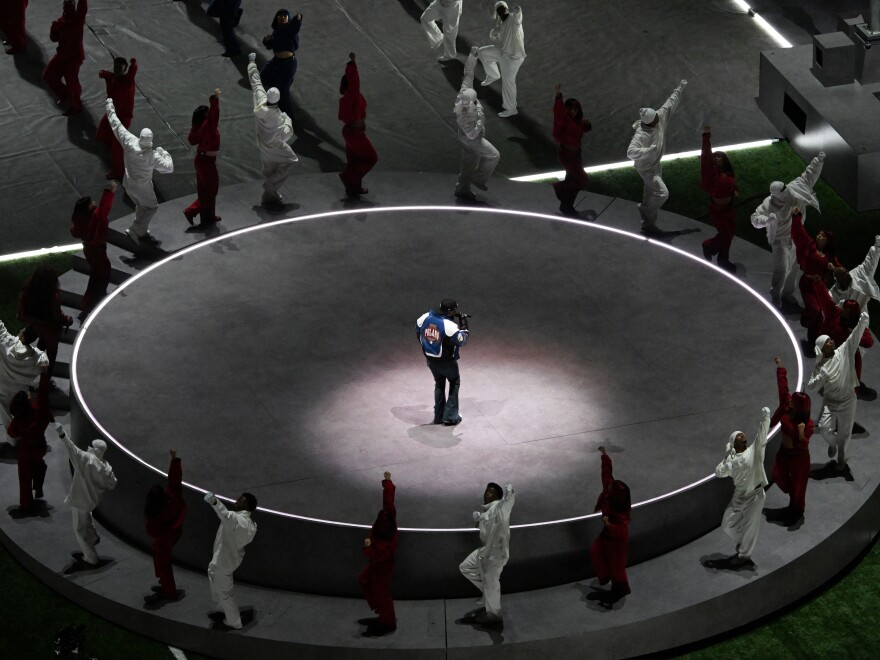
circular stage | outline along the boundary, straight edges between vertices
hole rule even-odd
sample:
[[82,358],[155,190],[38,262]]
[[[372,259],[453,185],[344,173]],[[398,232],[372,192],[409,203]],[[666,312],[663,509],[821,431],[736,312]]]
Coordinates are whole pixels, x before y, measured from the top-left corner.
[[[519,493],[511,522],[521,527],[590,516],[601,487],[597,447],[604,445],[614,460],[616,476],[629,482],[635,501],[647,506],[710,478],[731,430],[741,428],[752,437],[763,405],[775,406],[772,356],[781,353],[798,372],[791,332],[760,296],[729,275],[672,247],[610,228],[531,213],[483,208],[415,207],[362,209],[294,218],[233,232],[182,250],[129,280],[106,299],[81,332],[72,364],[75,396],[88,421],[138,461],[164,471],[170,446],[183,456],[186,482],[233,498],[243,491],[255,493],[262,507],[300,525],[312,522],[368,526],[379,508],[381,472],[391,470],[396,485],[399,526],[422,532],[463,531],[473,544],[470,512],[478,507],[486,481],[512,482]],[[461,424],[457,427],[432,426],[433,383],[414,333],[415,318],[450,295],[472,316],[470,343],[462,350]]]

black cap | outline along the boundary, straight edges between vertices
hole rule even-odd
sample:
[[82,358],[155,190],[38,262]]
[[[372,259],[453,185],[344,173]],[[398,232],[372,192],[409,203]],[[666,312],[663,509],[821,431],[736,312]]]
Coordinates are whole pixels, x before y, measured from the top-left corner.
[[440,308],[441,312],[447,312],[455,310],[457,307],[457,303],[454,299],[446,298],[441,301]]

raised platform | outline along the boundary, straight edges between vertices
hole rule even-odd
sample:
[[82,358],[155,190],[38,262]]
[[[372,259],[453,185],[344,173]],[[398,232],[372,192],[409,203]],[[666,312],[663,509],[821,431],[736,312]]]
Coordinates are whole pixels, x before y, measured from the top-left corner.
[[[729,490],[729,483],[713,479],[678,493],[641,505],[634,512],[630,575],[635,593],[608,613],[586,598],[593,586],[581,581],[587,574],[586,549],[597,531],[593,519],[548,524],[538,503],[555,497],[554,490],[564,490],[574,500],[588,513],[598,491],[594,448],[601,442],[613,449],[617,474],[628,481],[639,501],[642,492],[667,492],[687,483],[674,479],[649,481],[647,473],[699,470],[707,476],[720,458],[728,431],[741,427],[751,436],[760,406],[774,404],[772,356],[780,353],[794,372],[798,362],[787,330],[778,324],[765,306],[726,275],[701,265],[698,244],[707,234],[704,225],[665,213],[660,218],[664,227],[681,233],[668,237],[683,253],[674,253],[657,242],[637,239],[593,226],[571,224],[555,218],[526,218],[506,210],[496,214],[482,210],[469,211],[466,220],[457,211],[442,211],[440,218],[414,213],[403,222],[396,220],[401,211],[372,211],[344,221],[337,217],[262,228],[194,249],[130,282],[80,332],[79,354],[73,364],[74,377],[79,379],[78,361],[87,357],[90,345],[100,335],[102,320],[138,300],[153,282],[163,285],[169,304],[178,299],[180,316],[236,300],[234,288],[225,299],[220,291],[227,274],[259,273],[267,269],[260,260],[249,260],[247,269],[235,268],[238,255],[273,243],[283,248],[282,237],[291,229],[287,249],[307,258],[304,243],[310,241],[315,250],[329,249],[324,226],[308,238],[295,233],[327,224],[335,246],[357,238],[370,268],[363,268],[351,288],[336,289],[342,301],[358,300],[357,290],[375,270],[389,282],[403,282],[383,295],[382,302],[404,319],[396,327],[385,323],[376,345],[395,347],[397,333],[401,336],[400,348],[391,353],[396,373],[413,390],[405,395],[415,402],[404,404],[420,415],[430,400],[431,381],[421,363],[411,333],[408,306],[415,306],[416,314],[433,301],[420,280],[406,276],[418,271],[419,241],[389,241],[388,257],[371,259],[365,240],[373,234],[411,236],[410,232],[419,232],[434,219],[457,224],[458,229],[477,243],[479,228],[491,228],[482,253],[466,255],[473,264],[491,263],[494,253],[505,255],[511,267],[489,278],[490,271],[479,271],[486,292],[473,299],[481,301],[477,306],[468,305],[468,297],[455,293],[474,315],[474,340],[463,360],[465,407],[465,422],[452,433],[462,435],[459,446],[440,448],[455,468],[460,445],[477,442],[494,430],[499,439],[483,457],[490,462],[496,454],[517,457],[517,445],[547,443],[546,454],[563,453],[578,463],[565,472],[572,481],[562,482],[550,473],[531,484],[525,472],[517,482],[519,501],[515,510],[511,561],[503,577],[506,628],[503,633],[492,633],[454,624],[454,620],[472,607],[472,600],[448,599],[458,592],[474,597],[466,582],[456,574],[457,554],[467,552],[477,544],[473,531],[441,530],[436,538],[427,531],[403,531],[395,589],[398,596],[407,597],[408,581],[437,573],[441,579],[427,586],[444,590],[447,599],[404,600],[398,603],[399,630],[393,635],[380,640],[362,640],[355,620],[367,614],[365,605],[358,599],[311,596],[241,584],[236,588],[240,605],[255,609],[255,621],[241,634],[224,636],[209,630],[205,612],[211,608],[203,573],[216,523],[208,507],[198,501],[199,493],[192,491],[184,543],[176,550],[193,553],[196,573],[179,567],[178,575],[187,597],[156,612],[141,610],[140,599],[153,577],[149,555],[120,541],[113,533],[102,532],[101,554],[115,561],[99,572],[62,575],[69,566],[64,550],[75,545],[69,530],[69,519],[61,502],[65,485],[54,478],[46,499],[54,506],[48,517],[20,521],[2,520],[4,540],[27,566],[54,587],[103,616],[179,646],[221,657],[240,657],[246,654],[263,657],[358,657],[375,654],[415,657],[532,657],[539,653],[562,657],[580,657],[586,644],[597,657],[623,657],[669,649],[735,628],[785,606],[829,579],[868,544],[877,530],[878,510],[876,478],[880,455],[871,442],[857,437],[853,443],[853,483],[836,478],[810,483],[806,524],[795,530],[764,524],[755,558],[757,570],[731,574],[708,571],[699,565],[699,559],[732,551],[728,540],[716,527]],[[508,308],[497,289],[506,283],[516,285],[527,297],[551,301],[534,306],[550,314],[552,330],[543,331],[543,323],[525,324],[518,346],[541,346],[541,340],[557,349],[536,354],[555,367],[545,384],[549,391],[546,401],[569,401],[562,413],[531,424],[524,412],[519,425],[502,428],[480,389],[489,387],[485,374],[492,360],[503,364],[512,359],[499,349],[498,337],[486,330],[493,323],[503,323]],[[237,577],[249,578],[256,565],[273,565],[280,578],[273,586],[281,586],[288,566],[309,567],[331,585],[353,584],[362,562],[358,555],[364,529],[350,524],[319,524],[309,527],[293,518],[261,510],[257,518],[260,530]],[[422,420],[394,417],[387,387],[380,382],[376,405],[383,417],[368,418],[363,431],[413,445],[394,450],[408,463],[397,467],[366,453],[367,465],[339,460],[337,454],[314,455],[305,466],[322,464],[363,466],[367,476],[360,480],[357,469],[349,468],[347,486],[367,499],[365,524],[370,523],[378,505],[378,479],[382,469],[391,468],[399,485],[401,517],[420,510],[417,494],[426,471],[419,472],[419,479],[407,481],[407,465],[416,466],[435,448],[416,441],[429,435],[408,435],[410,428],[426,433],[446,430],[422,427]],[[618,386],[606,375],[614,371],[602,363],[632,363],[635,346],[643,347],[638,359],[660,379],[669,376],[662,388],[685,387],[687,379],[703,376],[700,387],[717,388],[730,409],[719,406],[703,411],[683,410],[663,423],[657,412],[650,416],[655,395],[639,381]],[[117,446],[109,456],[120,478],[120,488],[105,499],[100,511],[102,519],[126,538],[138,540],[142,494],[160,475]],[[378,177],[370,183],[378,202],[392,199],[391,191],[398,191],[401,206],[413,204],[415,197],[422,206],[447,205],[453,178],[410,175]],[[204,440],[208,447],[183,449],[186,435],[170,435],[153,448],[136,446],[139,453],[157,452],[156,464],[164,468],[164,453],[171,444],[180,445],[186,479],[193,483],[205,460],[227,453],[238,463],[249,459],[253,451],[236,454],[247,438],[237,438],[228,452],[216,451],[223,434]],[[450,502],[435,508],[466,516],[479,500],[479,492],[487,479],[502,479],[518,468],[514,459],[504,458],[507,463],[487,464],[492,475],[468,474],[460,487],[443,490]],[[503,198],[506,209],[539,212],[555,206],[550,188],[497,182],[488,200],[491,205]],[[633,203],[587,195],[580,207],[608,229],[633,229],[639,221]],[[764,251],[737,240],[732,254],[739,267],[738,281],[763,291],[769,278],[769,255]],[[556,425],[576,418],[574,403],[584,395],[600,402],[612,419],[596,429],[586,428],[590,418],[581,419],[582,428],[569,438],[550,439],[540,434]],[[736,314],[714,306],[716,295],[741,312],[727,322],[738,330],[724,337],[724,348],[711,351],[696,338],[724,331],[725,323],[703,328],[709,313],[693,313],[697,301],[710,306],[713,315]],[[175,202],[164,205],[153,229],[171,252],[190,240]],[[646,397],[628,407],[607,404],[586,381],[573,378],[588,363],[613,393],[616,387],[641,393]],[[115,376],[117,396],[139,385],[141,375],[129,370],[134,366],[146,372],[154,371],[149,361],[140,362],[141,349],[125,348]],[[638,286],[623,286],[639,280],[641,270],[650,273],[659,291],[677,288],[690,297],[686,305],[664,315],[660,312],[672,303],[655,294],[653,301],[643,300]],[[640,543],[652,533],[658,538],[677,536],[679,546],[688,532],[696,540],[647,561]],[[252,329],[247,339],[268,331],[264,318],[249,308],[256,321],[230,313],[225,326],[232,334]],[[322,186],[333,187],[329,177],[317,177],[297,200],[302,214],[316,212]],[[207,263],[215,277],[215,290],[203,289],[188,299],[193,303],[185,306],[181,287],[199,280],[197,274]],[[613,277],[603,282],[603,268],[589,269],[607,255],[614,255],[614,245],[633,246],[644,251],[604,266]],[[580,576],[563,585],[541,589],[529,587],[529,580],[551,584],[558,566],[571,571],[577,561]],[[215,355],[226,340],[222,332],[205,324],[199,328],[203,347]],[[224,191],[226,209],[258,195],[257,185]],[[876,404],[860,405],[858,420],[871,430],[880,423]],[[158,331],[146,313],[137,319],[146,325],[143,335],[129,335],[149,347]],[[445,558],[417,555],[425,538],[444,545]],[[709,400],[682,389],[692,400],[665,399],[668,406],[697,406]],[[594,314],[568,313],[576,305],[553,311],[572,300],[588,303]],[[140,406],[154,406],[150,398],[162,396],[158,389],[141,388]],[[738,359],[753,365],[754,374],[728,375]],[[306,326],[292,315],[287,325],[293,343]],[[823,464],[824,445],[817,436],[812,448],[816,468]],[[267,377],[262,370],[232,365],[252,381]],[[692,341],[688,352],[676,344],[685,322]],[[710,299],[698,301],[687,288],[698,280]],[[50,475],[64,471],[57,448],[50,456]],[[687,439],[689,424],[696,424],[706,449]],[[782,506],[786,500],[775,488],[768,492],[768,507]],[[302,426],[321,443],[334,442],[308,423],[309,415]],[[609,340],[578,343],[577,338],[587,329]],[[864,356],[867,382],[877,366],[872,350]],[[281,365],[275,382],[285,382],[294,371],[287,365]],[[326,298],[320,288],[298,293],[318,302]],[[263,301],[267,309],[275,308],[284,289],[277,287],[278,293]],[[309,404],[313,410],[333,405],[339,395]],[[536,297],[527,283],[534,278],[548,290]],[[189,342],[187,334],[167,337],[167,346]],[[561,398],[557,390],[561,378],[575,396]],[[74,408],[74,428],[83,433],[81,409]],[[618,419],[632,413],[645,416],[629,426]],[[335,276],[342,267],[340,258],[323,272]],[[650,317],[632,319],[642,305],[649,305]],[[780,338],[766,346],[758,328]],[[286,259],[284,268],[295,274],[300,260]],[[335,567],[333,574],[314,568],[316,560]],[[13,479],[3,485],[6,499],[12,501]],[[754,389],[752,397],[739,388],[740,377]],[[256,387],[254,396],[265,406],[267,392]],[[533,442],[515,442],[521,435],[538,432]],[[638,427],[649,429],[656,442],[646,442]],[[330,372],[340,367],[331,359],[319,364]],[[616,348],[611,358],[598,349],[607,343]],[[482,424],[479,436],[465,433],[470,425]],[[317,359],[311,356],[306,376],[316,372]],[[338,535],[331,544],[323,535],[326,527]],[[256,238],[270,231],[276,240],[264,243]],[[357,394],[359,377],[343,389]],[[569,365],[560,366],[556,353],[566,353]],[[520,235],[531,237],[525,249],[516,242]],[[567,333],[558,328],[564,320],[576,328]],[[214,414],[202,405],[191,416]],[[547,264],[543,269],[530,264],[532,256]],[[342,344],[340,362],[353,354]],[[521,271],[521,281],[511,282],[511,271]],[[284,415],[302,415],[301,410],[284,408]],[[235,215],[229,219],[244,224],[249,217]],[[89,388],[84,378],[79,396],[85,397]],[[700,415],[714,416],[718,423],[701,421]],[[391,255],[404,256],[403,264],[392,263]],[[318,488],[314,500],[321,499],[327,488]],[[201,387],[211,387],[209,376],[200,380]],[[537,524],[523,527],[520,515]],[[531,471],[543,470],[542,463],[532,462]],[[149,418],[151,424],[162,422],[162,414]],[[559,556],[553,556],[545,549],[559,547]],[[355,406],[372,407],[351,396]],[[652,469],[639,471],[639,463],[648,463]],[[372,320],[366,315],[363,322],[370,331]],[[705,449],[706,457],[688,457]],[[402,520],[401,524],[418,528],[419,524]],[[119,428],[136,430],[122,421]],[[533,590],[510,594],[521,587]],[[723,356],[730,354],[736,358],[727,362]],[[207,475],[208,479],[218,478],[219,472]],[[210,483],[198,485],[222,490]],[[161,425],[156,427],[156,436],[163,433]],[[315,336],[317,345],[327,338]],[[745,333],[751,340],[736,339]],[[525,396],[517,406],[529,403]],[[277,410],[272,418],[284,418]],[[669,509],[650,509],[667,504]],[[651,444],[669,451],[654,450]],[[411,303],[400,302],[409,295]],[[699,370],[689,366],[698,361]],[[198,342],[188,343],[192,351]],[[458,478],[446,480],[457,485]],[[123,325],[117,331],[127,333]]]

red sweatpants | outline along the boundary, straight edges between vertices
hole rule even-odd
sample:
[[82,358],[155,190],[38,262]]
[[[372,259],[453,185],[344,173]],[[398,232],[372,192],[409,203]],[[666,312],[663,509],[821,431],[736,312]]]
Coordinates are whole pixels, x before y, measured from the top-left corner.
[[0,29],[2,29],[9,44],[10,49],[14,52],[24,52],[26,49],[27,38],[26,29],[26,9],[28,4],[28,0],[6,0],[0,3]]
[[578,192],[589,189],[589,178],[584,169],[581,151],[574,152],[558,149],[558,158],[566,173],[565,179],[554,184],[554,189],[557,197],[564,206],[573,206]]
[[45,450],[42,455],[36,456],[20,456],[18,459],[18,467],[19,489],[20,493],[19,502],[20,507],[24,508],[28,508],[32,506],[34,501],[33,490],[42,490],[45,476],[47,470],[47,466],[43,459]]
[[107,256],[106,245],[96,246],[84,245],[84,255],[90,267],[90,275],[86,290],[81,302],[80,308],[84,315],[88,314],[105,295],[110,281],[111,264]]
[[378,614],[379,624],[389,628],[396,628],[396,616],[390,586],[393,566],[386,569],[368,565],[360,574],[359,581],[364,597],[371,609]]
[[82,63],[75,59],[61,58],[57,53],[49,62],[43,72],[43,80],[61,102],[69,100],[70,111],[82,111],[81,94],[81,86],[78,78],[78,74]]
[[347,191],[359,191],[362,187],[362,179],[375,165],[378,160],[378,156],[372,144],[364,131],[355,130],[343,127],[342,132],[345,143],[347,164],[345,168],[339,175]]
[[[121,179],[124,175],[125,170],[124,163],[124,151],[122,146],[116,138],[105,115],[100,122],[96,132],[96,139],[108,145],[110,150],[111,167],[110,174],[113,174],[115,178]],[[126,129],[130,128],[132,121],[132,117],[125,118],[119,117],[122,124]]]
[[158,579],[161,586],[161,593],[167,596],[174,597],[177,593],[176,585],[173,574],[172,551],[176,539],[154,537],[151,546],[155,574]]
[[805,497],[810,471],[810,456],[808,451],[790,452],[781,447],[776,456],[770,477],[783,492],[789,494],[789,506],[803,515],[805,509]]
[[718,255],[718,261],[722,263],[729,262],[729,250],[735,234],[736,220],[735,210],[732,204],[721,206],[710,202],[709,215],[718,233],[712,238],[702,242],[702,246],[711,256]]
[[612,539],[602,532],[590,548],[590,558],[600,584],[605,584],[610,580],[613,587],[629,591],[629,585],[626,570],[628,542],[628,535],[621,539]]
[[184,211],[185,216],[193,218],[199,214],[201,222],[208,223],[217,221],[215,210],[216,199],[219,189],[219,178],[216,165],[216,157],[197,154],[194,161],[197,180],[197,199],[188,207]]
[[816,287],[826,287],[825,283],[821,281],[815,281],[803,274],[802,274],[799,280],[798,284],[804,303],[804,310],[801,315],[801,325],[807,329],[807,340],[812,345],[819,335],[824,318],[819,301],[819,297],[816,292]]

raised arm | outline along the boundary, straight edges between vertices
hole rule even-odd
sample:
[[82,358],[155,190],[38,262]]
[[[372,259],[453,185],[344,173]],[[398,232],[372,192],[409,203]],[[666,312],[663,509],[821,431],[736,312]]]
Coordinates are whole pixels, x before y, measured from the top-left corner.
[[765,447],[768,441],[768,436],[770,425],[771,413],[769,407],[762,407],[762,416],[756,436],[755,444],[761,447]]
[[499,504],[500,511],[506,516],[509,516],[515,503],[515,491],[513,485],[509,483],[505,485],[505,492]]
[[478,47],[474,46],[471,50],[465,63],[460,91],[473,88],[474,74],[476,63],[478,59],[477,55]]
[[687,80],[681,80],[680,84],[675,88],[670,96],[667,100],[661,107],[658,112],[665,112],[665,114],[671,115],[675,110],[678,107],[682,93],[687,84]]
[[714,163],[711,144],[711,134],[707,126],[702,133],[702,143],[700,164],[701,178],[701,189],[710,194],[713,194],[717,170]]
[[182,464],[181,459],[176,456],[176,451],[172,450],[171,456],[172,456],[169,468],[166,487],[166,491],[171,495],[179,497],[182,495]]
[[125,149],[134,151],[139,149],[139,142],[138,138],[126,129],[118,118],[112,99],[107,98],[105,104],[105,109],[108,121],[117,139]]
[[825,157],[825,153],[820,151],[818,155],[814,157],[803,173],[791,183],[795,183],[799,181],[804,185],[811,189],[816,185],[821,173]]
[[847,359],[851,358],[857,350],[865,329],[867,328],[870,318],[867,311],[862,311],[858,322],[856,326],[849,335],[842,348],[846,353]]
[[792,212],[791,235],[792,239],[796,248],[796,255],[798,263],[803,268],[805,260],[811,253],[812,240],[803,225],[802,216],[801,211]]
[[79,0],[77,5],[76,16],[80,22],[84,22],[88,9],[88,4],[87,0]]
[[258,69],[255,62],[255,53],[251,53],[249,63],[247,69],[249,80],[253,94],[253,105],[255,110],[260,106],[267,102],[267,97],[266,92],[262,84]]
[[389,509],[396,512],[395,501],[395,496],[396,488],[390,477],[390,473],[386,472],[385,477],[382,482],[383,492],[383,509]]
[[209,111],[206,119],[209,130],[216,131],[219,124],[219,90],[214,90],[216,92],[209,97]]
[[205,495],[204,500],[213,507],[218,517],[222,523],[234,522],[237,519],[233,512],[230,512],[225,506],[214,494],[209,492]]
[[136,58],[131,58],[128,70],[126,74],[126,79],[129,84],[133,83],[138,70],[138,64]]
[[512,20],[515,25],[521,25],[523,18],[523,14],[521,6],[517,5],[509,12],[509,16],[508,20]]
[[348,85],[345,96],[351,95],[357,97],[360,93],[360,84],[359,73],[356,61],[352,53],[350,61],[346,64],[345,73]]
[[18,337],[9,332],[6,327],[4,323],[0,320],[0,346],[5,352],[9,347],[13,345],[18,341]]

